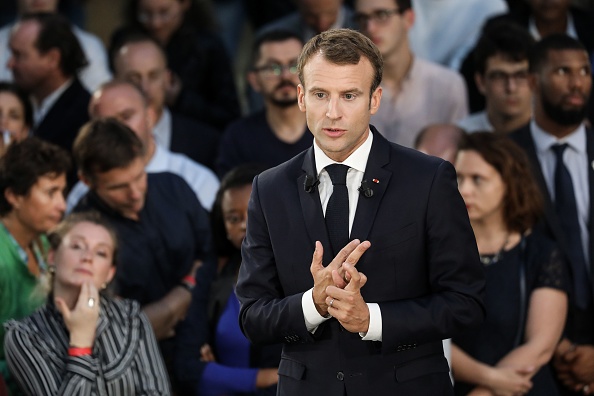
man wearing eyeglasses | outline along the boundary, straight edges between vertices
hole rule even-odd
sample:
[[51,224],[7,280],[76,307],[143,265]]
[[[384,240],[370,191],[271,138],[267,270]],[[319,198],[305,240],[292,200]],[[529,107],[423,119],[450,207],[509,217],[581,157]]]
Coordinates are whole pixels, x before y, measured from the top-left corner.
[[297,99],[297,86],[299,82],[297,74],[297,60],[304,44],[298,35],[287,30],[267,31],[257,38],[253,48],[251,67],[247,79],[254,91],[260,93],[264,101],[264,109],[237,121],[228,127],[222,138],[216,163],[217,172],[221,177],[234,167],[244,163],[254,163],[269,167],[277,166],[310,147],[312,143],[312,137],[307,128],[305,115],[299,110]]
[[469,133],[477,131],[495,131],[501,133],[509,133],[528,123],[532,113],[532,93],[528,84],[529,68],[528,54],[534,42],[527,30],[511,22],[499,21],[490,25],[485,29],[474,50],[475,72],[475,81],[481,94],[485,96],[486,105],[484,110],[473,114],[459,121],[458,125]]
[[355,5],[355,20],[360,30],[375,43],[384,58],[384,67],[382,83],[383,91],[383,104],[377,113],[371,119],[371,123],[390,141],[409,147],[413,147],[415,138],[422,128],[430,124],[443,123],[454,123],[468,114],[468,108],[465,83],[459,74],[436,64],[415,57],[410,48],[408,34],[413,25],[415,16],[410,0],[356,0]]

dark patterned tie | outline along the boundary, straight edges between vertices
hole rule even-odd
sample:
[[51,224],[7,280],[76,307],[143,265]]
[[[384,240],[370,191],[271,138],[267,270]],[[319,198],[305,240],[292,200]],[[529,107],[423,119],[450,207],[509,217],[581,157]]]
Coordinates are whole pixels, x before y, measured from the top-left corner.
[[588,306],[590,301],[590,294],[589,277],[587,272],[582,241],[580,228],[578,220],[578,214],[574,188],[571,176],[563,160],[563,154],[568,145],[566,144],[557,144],[550,147],[556,155],[556,165],[554,177],[555,189],[555,208],[565,235],[568,249],[568,254],[573,275],[573,285],[575,302],[578,307],[585,310]]
[[349,242],[349,209],[348,192],[346,184],[346,177],[349,167],[341,164],[332,164],[325,168],[331,178],[333,186],[333,192],[329,200],[326,209],[325,220],[334,256]]

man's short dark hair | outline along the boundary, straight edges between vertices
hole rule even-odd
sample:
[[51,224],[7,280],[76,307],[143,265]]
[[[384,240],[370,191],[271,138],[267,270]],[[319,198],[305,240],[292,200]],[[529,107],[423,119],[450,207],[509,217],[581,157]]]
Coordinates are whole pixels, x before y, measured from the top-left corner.
[[40,26],[39,34],[36,41],[35,46],[40,53],[45,54],[50,50],[55,48],[59,50],[61,57],[60,64],[60,68],[63,74],[68,77],[74,76],[83,68],[88,65],[87,59],[77,38],[72,31],[70,23],[67,19],[59,14],[51,13],[31,13],[25,15],[21,18],[21,22],[28,21],[36,21]]
[[529,55],[535,41],[528,31],[521,26],[510,21],[498,20],[487,25],[483,30],[482,34],[475,47],[474,54],[475,71],[482,75],[486,72],[488,59],[498,55],[511,62],[521,62],[529,59]]
[[303,87],[305,86],[303,71],[308,61],[317,54],[321,54],[327,61],[337,65],[357,65],[363,57],[367,58],[371,64],[374,72],[372,80],[370,95],[374,92],[381,83],[383,71],[383,59],[381,54],[377,48],[370,39],[361,33],[350,29],[331,29],[317,35],[306,43],[302,51],[298,61],[298,72],[300,81]]
[[396,0],[396,3],[400,12],[401,13],[407,10],[412,8],[412,1],[410,0]]
[[260,58],[261,54],[260,52],[262,45],[267,43],[274,42],[280,42],[292,39],[299,41],[303,46],[303,39],[295,32],[289,30],[281,29],[274,29],[272,30],[267,30],[256,36],[256,37],[252,46],[252,52],[251,56],[250,67],[254,67]]
[[539,72],[547,61],[548,57],[549,51],[574,50],[583,51],[587,53],[587,50],[581,42],[565,34],[552,34],[542,39],[534,45],[530,53],[530,70],[533,74]]
[[73,145],[73,154],[78,167],[81,173],[90,180],[94,180],[97,173],[104,173],[117,168],[124,168],[131,164],[135,159],[143,157],[145,153],[145,149],[141,141],[135,133],[128,127],[114,118],[104,118],[91,121],[82,127]]
[[43,176],[56,177],[67,174],[71,166],[71,162],[69,154],[63,149],[55,145],[34,137],[31,137],[19,142],[12,143],[8,148],[3,157],[0,158],[0,216],[4,216],[12,210],[12,206],[5,197],[5,192],[10,189],[14,195],[26,196],[37,182],[39,178]]
[[17,98],[23,107],[25,124],[29,127],[33,127],[33,111],[31,102],[28,95],[26,94],[24,90],[19,87],[13,82],[1,81],[0,84],[0,93],[8,93],[12,94],[17,97]]

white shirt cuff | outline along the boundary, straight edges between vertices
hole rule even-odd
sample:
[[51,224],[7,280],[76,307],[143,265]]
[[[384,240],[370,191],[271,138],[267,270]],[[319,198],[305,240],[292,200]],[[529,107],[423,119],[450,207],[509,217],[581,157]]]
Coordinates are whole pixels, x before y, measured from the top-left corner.
[[302,297],[302,308],[304,316],[305,324],[307,329],[310,333],[314,333],[319,325],[329,319],[324,317],[320,315],[315,306],[313,299],[313,288],[305,292]]
[[382,322],[381,309],[377,303],[367,303],[369,310],[370,315],[369,326],[367,333],[359,332],[360,335],[364,341],[382,341]]

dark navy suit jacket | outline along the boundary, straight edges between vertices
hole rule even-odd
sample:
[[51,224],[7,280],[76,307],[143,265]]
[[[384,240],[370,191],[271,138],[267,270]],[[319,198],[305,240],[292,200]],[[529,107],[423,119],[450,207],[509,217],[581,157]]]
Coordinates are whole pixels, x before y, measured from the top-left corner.
[[484,275],[465,206],[458,192],[454,168],[448,162],[390,143],[372,127],[374,138],[364,177],[372,184],[374,195],[369,198],[360,195],[350,239],[370,240],[371,246],[356,266],[369,279],[361,291],[365,301],[379,304],[382,317],[382,342],[362,341],[360,335],[348,332],[334,318],[324,322],[312,335],[306,328],[301,303],[303,293],[314,286],[310,267],[316,239],[324,245],[324,265],[333,259],[318,191],[306,192],[304,188],[305,177],[317,175],[312,148],[279,166],[264,172],[254,180],[248,212],[248,227],[242,250],[243,257],[236,292],[241,304],[240,323],[246,336],[254,343],[284,343],[279,372],[279,395],[445,395],[453,394],[446,360],[443,355],[442,340],[481,322],[484,316],[482,301]]

